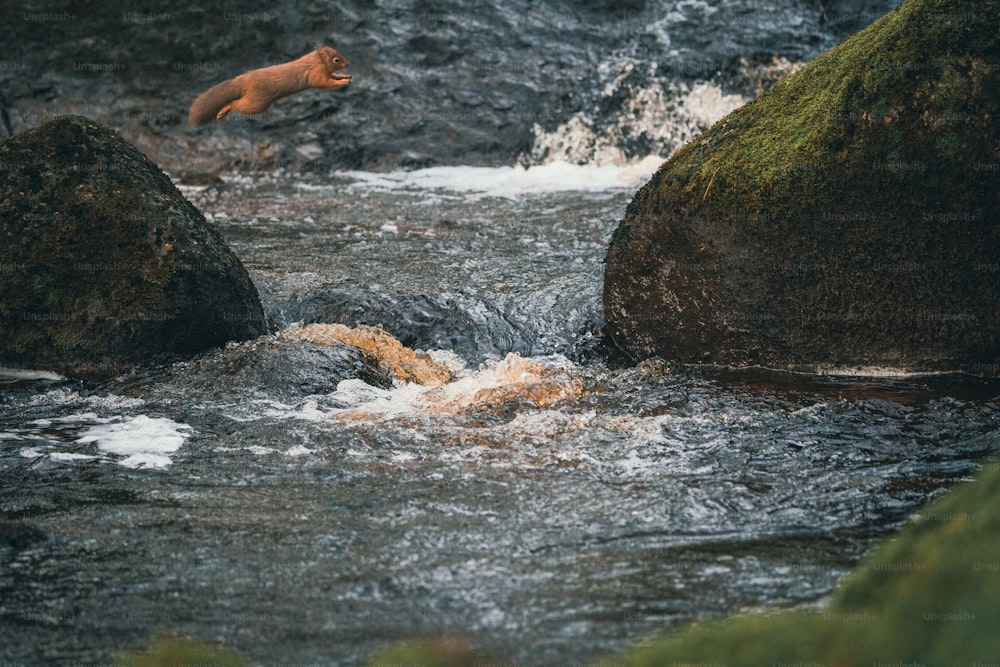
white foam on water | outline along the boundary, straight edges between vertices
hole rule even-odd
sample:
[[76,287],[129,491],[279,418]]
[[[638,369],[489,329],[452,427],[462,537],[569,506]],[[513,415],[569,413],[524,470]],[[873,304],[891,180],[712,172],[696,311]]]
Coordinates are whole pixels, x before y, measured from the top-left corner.
[[692,86],[683,101],[684,113],[687,118],[704,126],[709,127],[736,109],[745,104],[747,100],[738,94],[725,94],[720,87],[712,83],[700,82]]
[[52,451],[48,455],[52,461],[61,462],[87,461],[96,459],[100,457],[93,455],[81,454],[77,453]]
[[905,369],[888,367],[876,367],[844,367],[823,369],[817,373],[821,376],[867,378],[885,378],[896,379],[913,378],[942,375],[948,373],[944,372],[911,372]]
[[67,415],[53,418],[41,418],[28,422],[29,425],[44,428],[50,427],[56,424],[66,425],[67,424],[86,423],[90,422],[95,423],[108,423],[111,418],[100,418],[96,413],[90,412]]
[[78,403],[94,408],[101,408],[109,410],[123,410],[139,408],[145,404],[144,399],[126,397],[115,394],[81,396],[77,391],[64,388],[57,388],[35,396],[31,399],[30,404],[38,406],[51,405],[66,405]]
[[[358,171],[336,172],[337,176],[349,178],[353,181],[347,188],[394,192],[417,191],[441,191],[461,194],[467,197],[478,198],[488,197],[513,198],[525,195],[572,191],[589,192],[601,192],[635,188],[643,184],[662,164],[663,159],[657,156],[650,156],[636,162],[617,164],[608,161],[602,164],[574,164],[567,160],[553,160],[545,164],[528,167],[520,166],[493,167],[439,166],[409,171],[401,170],[385,173],[377,173]],[[384,227],[384,231],[393,231]]]
[[[749,98],[739,94],[726,93],[715,79],[716,73],[706,70],[704,80],[686,80],[661,72],[657,63],[637,60],[627,55],[615,55],[597,65],[597,81],[604,81],[600,93],[604,103],[595,105],[602,110],[582,109],[555,128],[533,125],[534,143],[527,157],[534,164],[565,162],[581,165],[626,165],[637,157],[626,152],[640,150],[656,154],[660,160],[669,156],[727,115],[748,102]],[[801,65],[776,57],[771,63],[743,63],[740,71],[749,95],[760,94],[769,83],[796,70]],[[717,10],[699,0],[679,3],[676,12],[648,26],[648,31],[669,48],[669,28],[673,23],[686,20],[685,15],[690,11],[709,14]]]
[[134,417],[122,417],[110,418],[109,423],[95,425],[86,430],[76,442],[80,444],[95,443],[102,452],[123,457],[116,462],[120,465],[131,468],[141,468],[164,469],[172,463],[171,455],[175,453],[192,434],[193,430],[190,426],[176,422],[167,418],[158,418],[139,415]]
[[35,381],[39,380],[52,381],[58,381],[65,380],[66,377],[54,372],[45,370],[20,369],[4,367],[0,366],[0,383],[6,382],[23,381]]
[[445,350],[436,349],[425,351],[434,363],[440,364],[449,370],[454,377],[458,377],[469,372],[463,358],[452,350]]
[[339,382],[336,389],[335,396],[341,400],[346,405],[352,407],[368,402],[385,398],[390,394],[390,390],[379,388],[368,384],[357,378],[351,378]]
[[[551,131],[547,131],[538,124],[534,126],[535,140],[529,155],[536,162],[603,166],[627,165],[629,160],[622,147],[640,139],[659,147],[659,162],[696,137],[726,115],[746,103],[747,99],[737,94],[727,94],[716,84],[709,82],[688,83],[675,80],[662,81],[656,77],[656,63],[644,65],[650,69],[648,85],[629,89],[625,104],[610,118],[596,118],[582,110]],[[605,86],[605,95],[610,98],[619,87],[627,87],[626,77],[637,65],[629,63],[622,66],[618,74]],[[654,164],[654,158],[648,157],[638,164]]]
[[466,369],[457,356],[449,352],[432,352],[432,358],[449,366],[454,379],[443,386],[430,386],[413,383],[399,383],[390,390],[374,387],[356,378],[340,381],[335,392],[321,396],[311,396],[294,405],[287,405],[273,401],[259,404],[254,417],[245,416],[242,421],[251,421],[255,418],[286,419],[321,422],[344,418],[357,421],[377,421],[457,414],[489,398],[489,393],[511,389],[515,395],[520,388],[532,388],[541,384],[550,386],[549,398],[554,401],[573,397],[577,388],[568,376],[574,364],[560,355],[537,358],[524,358],[513,352],[499,362],[488,362],[476,370]]

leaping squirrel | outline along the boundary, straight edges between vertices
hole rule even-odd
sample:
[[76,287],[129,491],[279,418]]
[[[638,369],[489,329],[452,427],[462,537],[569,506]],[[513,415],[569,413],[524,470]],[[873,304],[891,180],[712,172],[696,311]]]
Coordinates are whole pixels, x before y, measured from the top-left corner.
[[314,51],[296,60],[283,64],[252,70],[209,88],[192,103],[189,113],[189,122],[194,127],[199,127],[215,119],[222,119],[230,110],[243,114],[256,114],[264,112],[275,100],[309,88],[327,89],[347,85],[351,80],[351,75],[335,73],[350,64],[336,50],[319,44]]

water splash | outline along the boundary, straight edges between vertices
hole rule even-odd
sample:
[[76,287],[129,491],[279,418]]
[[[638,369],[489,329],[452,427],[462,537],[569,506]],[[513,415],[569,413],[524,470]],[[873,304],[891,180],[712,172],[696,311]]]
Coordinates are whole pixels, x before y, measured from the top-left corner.
[[622,161],[577,162],[572,155],[563,155],[563,159],[553,159],[541,164],[522,164],[505,167],[433,167],[408,171],[403,170],[386,173],[347,171],[337,172],[337,176],[352,179],[349,189],[355,191],[455,193],[471,201],[488,197],[515,199],[530,194],[558,193],[567,191],[600,192],[624,190],[633,190],[643,184],[662,163],[662,158],[653,155],[634,162]]
[[727,86],[710,78],[687,80],[663,71],[656,62],[640,62],[625,56],[603,62],[598,68],[598,78],[606,81],[592,109],[580,111],[553,129],[545,129],[540,123],[533,124],[534,142],[530,152],[520,159],[529,164],[564,162],[581,165],[625,165],[653,157],[662,161],[729,113],[743,105],[779,78],[797,70],[800,65],[776,57],[769,62],[751,65],[745,61],[728,87],[736,83],[751,96],[726,91]]
[[[18,453],[21,457],[36,461],[47,460],[60,463],[72,463],[98,460],[111,461],[128,468],[165,469],[171,465],[173,456],[193,433],[191,426],[163,417],[151,417],[146,415],[102,417],[92,411],[56,417],[31,420],[23,426],[0,431],[0,441],[18,442],[24,444]],[[59,391],[48,397],[56,405],[60,404]]]
[[568,372],[569,363],[550,360],[546,363],[512,354],[498,362],[489,362],[476,371],[466,371],[452,382],[428,388],[411,385],[377,394],[370,400],[371,394],[358,393],[355,385],[348,383],[343,389],[362,399],[350,409],[333,412],[335,418],[367,421],[377,418],[411,418],[423,415],[456,415],[473,412],[497,415],[517,408],[544,409],[579,398],[583,391],[583,383]]
[[167,418],[139,415],[134,417],[109,419],[108,423],[95,425],[86,430],[76,442],[80,444],[96,443],[100,451],[119,457],[117,463],[123,467],[164,469],[172,463],[171,455],[175,453],[192,434],[192,427]]

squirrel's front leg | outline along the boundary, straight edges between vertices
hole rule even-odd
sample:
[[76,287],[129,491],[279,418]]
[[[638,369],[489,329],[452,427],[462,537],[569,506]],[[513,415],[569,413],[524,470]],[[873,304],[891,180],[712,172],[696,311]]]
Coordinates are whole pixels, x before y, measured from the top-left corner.
[[223,119],[229,112],[232,108],[232,103],[230,102],[223,106],[219,111],[216,116],[217,119]]

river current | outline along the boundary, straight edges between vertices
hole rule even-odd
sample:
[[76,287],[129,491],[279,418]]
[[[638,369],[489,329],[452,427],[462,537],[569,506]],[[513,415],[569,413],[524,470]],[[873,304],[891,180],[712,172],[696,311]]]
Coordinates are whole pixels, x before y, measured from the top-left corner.
[[[1000,450],[997,383],[964,376],[911,376],[888,369],[860,369],[861,377],[676,366],[663,361],[630,364],[602,341],[601,288],[606,247],[634,192],[664,157],[774,81],[888,9],[891,3],[662,0],[623,3],[497,2],[476,13],[451,0],[430,3],[316,3],[282,6],[275,25],[294,33],[314,5],[330,9],[337,46],[352,57],[357,95],[314,96],[313,135],[296,137],[296,168],[229,171],[218,184],[181,190],[219,228],[257,284],[274,334],[171,365],[136,369],[104,384],[87,384],[46,373],[0,372],[0,665],[99,665],[164,633],[225,643],[257,664],[352,665],[397,642],[443,636],[464,638],[499,659],[527,665],[570,665],[614,655],[658,632],[693,621],[817,607],[879,539]],[[368,335],[378,327],[443,370],[444,380],[421,384],[392,379],[384,363],[330,340],[334,322]],[[296,127],[290,100],[270,119],[236,118],[210,131],[245,138],[248,156]],[[198,146],[225,146],[205,131]],[[342,165],[329,170],[317,153]]]
[[[624,363],[601,343],[601,278],[606,245],[632,194],[655,164],[597,168],[556,163],[530,168],[445,168],[387,173],[229,175],[221,185],[183,191],[218,226],[257,282],[276,334],[165,367],[141,369],[104,384],[8,376],[0,390],[0,661],[21,664],[99,664],[162,633],[223,642],[257,663],[351,665],[400,640],[462,636],[496,656],[530,665],[565,665],[612,655],[657,632],[690,621],[794,607],[813,610],[878,539],[997,450],[997,384],[955,376],[795,376],[774,372]],[[377,326],[450,370],[452,380],[440,387],[395,381],[339,348],[316,344],[324,323]]]

